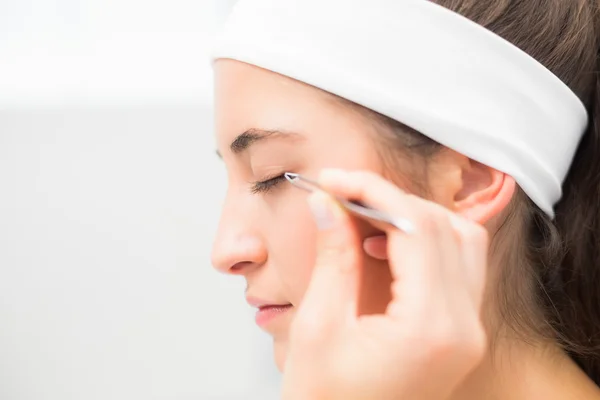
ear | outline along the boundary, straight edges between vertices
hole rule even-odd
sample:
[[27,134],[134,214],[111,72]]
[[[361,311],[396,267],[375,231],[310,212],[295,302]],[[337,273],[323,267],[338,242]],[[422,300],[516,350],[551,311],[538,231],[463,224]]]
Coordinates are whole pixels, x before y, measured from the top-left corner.
[[509,204],[516,190],[516,182],[511,176],[475,161],[469,159],[468,165],[462,169],[462,188],[455,194],[453,207],[455,212],[470,220],[483,224],[502,212]]
[[431,184],[434,200],[466,218],[479,223],[484,224],[500,213],[507,207],[516,191],[516,183],[511,176],[480,163],[454,151],[448,149],[437,156],[433,162],[435,171],[429,171]]

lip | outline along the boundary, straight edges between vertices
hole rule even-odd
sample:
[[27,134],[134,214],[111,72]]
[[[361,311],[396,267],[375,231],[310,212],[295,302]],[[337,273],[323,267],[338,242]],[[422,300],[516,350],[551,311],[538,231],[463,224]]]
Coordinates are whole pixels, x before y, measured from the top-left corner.
[[258,326],[262,328],[265,328],[290,310],[293,306],[289,303],[278,303],[274,301],[264,300],[248,296],[246,299],[249,305],[257,309],[255,320]]

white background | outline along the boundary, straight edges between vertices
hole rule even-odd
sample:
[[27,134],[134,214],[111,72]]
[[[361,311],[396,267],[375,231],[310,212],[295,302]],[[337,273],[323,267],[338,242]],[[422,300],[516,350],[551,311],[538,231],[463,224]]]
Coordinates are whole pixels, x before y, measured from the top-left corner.
[[212,38],[233,0],[1,0],[0,5],[0,400],[22,400],[277,399],[278,375],[273,367],[270,340],[254,326],[252,310],[243,302],[243,281],[217,274],[210,266],[210,249],[226,184],[224,169],[215,156],[211,112],[212,76],[208,57]]

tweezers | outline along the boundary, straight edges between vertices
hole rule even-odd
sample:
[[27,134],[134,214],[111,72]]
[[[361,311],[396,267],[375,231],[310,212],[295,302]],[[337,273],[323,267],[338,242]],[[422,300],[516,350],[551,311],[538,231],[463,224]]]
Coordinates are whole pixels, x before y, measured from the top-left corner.
[[298,188],[309,192],[313,192],[317,190],[330,194],[340,205],[353,214],[368,219],[384,223],[390,225],[403,232],[409,234],[414,232],[414,227],[411,222],[403,218],[395,218],[385,213],[367,206],[356,201],[351,201],[343,199],[337,196],[333,196],[324,189],[316,182],[305,177],[299,174],[289,172],[284,174],[285,178],[293,185]]

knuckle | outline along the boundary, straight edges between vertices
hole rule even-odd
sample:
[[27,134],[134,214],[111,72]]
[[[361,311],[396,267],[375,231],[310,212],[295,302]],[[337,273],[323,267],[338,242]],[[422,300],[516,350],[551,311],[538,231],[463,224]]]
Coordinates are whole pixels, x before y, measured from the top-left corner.
[[421,230],[426,234],[434,234],[438,232],[443,221],[444,216],[441,215],[441,213],[434,211],[431,212],[427,211],[425,212],[421,212],[417,214],[416,218]]

